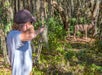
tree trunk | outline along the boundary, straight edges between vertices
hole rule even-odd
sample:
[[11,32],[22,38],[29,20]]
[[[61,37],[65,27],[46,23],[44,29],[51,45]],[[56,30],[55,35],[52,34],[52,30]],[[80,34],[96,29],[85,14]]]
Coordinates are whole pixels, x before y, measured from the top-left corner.
[[68,28],[68,24],[64,10],[61,6],[60,7],[56,1],[53,1],[53,5],[52,3],[53,6],[56,10],[55,11],[59,12],[60,15],[64,26],[64,28],[67,32]]
[[[101,1],[99,0],[97,0],[96,3],[94,11],[92,12],[93,14],[93,18],[95,22],[95,34],[99,33],[98,32],[98,31],[97,25],[99,14],[100,7],[99,9]],[[93,5],[93,4],[92,3],[92,5]]]
[[[9,63],[7,54],[6,41],[7,32],[10,31],[11,27],[11,22],[13,18],[13,12],[11,6],[10,8],[10,4],[8,0],[6,0],[2,2],[2,13],[3,11],[2,16],[3,14],[2,19],[6,19],[5,20],[6,23],[2,22],[5,23],[1,25],[3,25],[3,29],[1,29],[1,41],[3,53],[4,59],[4,63],[7,64]],[[8,4],[8,5],[5,4],[9,3]],[[4,24],[5,24],[5,25],[4,26]]]
[[4,61],[4,65],[10,64],[7,53],[6,40],[5,35],[6,37],[6,35],[2,29],[0,29],[0,35],[1,45],[1,49],[3,52]]

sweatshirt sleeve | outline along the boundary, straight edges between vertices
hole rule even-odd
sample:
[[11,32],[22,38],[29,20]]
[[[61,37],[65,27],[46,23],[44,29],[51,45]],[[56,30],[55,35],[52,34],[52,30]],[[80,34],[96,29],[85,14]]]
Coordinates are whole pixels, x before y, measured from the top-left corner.
[[23,47],[23,42],[21,40],[20,36],[21,32],[16,32],[13,37],[13,42],[15,45],[16,50],[17,49],[21,47],[22,45]]

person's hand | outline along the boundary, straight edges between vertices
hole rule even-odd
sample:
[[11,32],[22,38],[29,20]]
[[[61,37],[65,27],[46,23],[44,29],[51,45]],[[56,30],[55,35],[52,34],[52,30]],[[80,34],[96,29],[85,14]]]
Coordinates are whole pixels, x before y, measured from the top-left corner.
[[29,33],[34,33],[34,28],[31,28],[27,30]]
[[33,25],[29,25],[26,30],[25,32],[32,33],[34,33],[34,29]]
[[35,36],[35,31],[33,26],[30,26],[32,27],[28,27],[30,28],[25,31],[24,32],[26,38],[32,40]]
[[45,30],[45,26],[44,26],[40,28],[39,31],[41,33]]
[[32,29],[34,29],[34,26],[33,25],[29,25],[27,28],[27,30]]

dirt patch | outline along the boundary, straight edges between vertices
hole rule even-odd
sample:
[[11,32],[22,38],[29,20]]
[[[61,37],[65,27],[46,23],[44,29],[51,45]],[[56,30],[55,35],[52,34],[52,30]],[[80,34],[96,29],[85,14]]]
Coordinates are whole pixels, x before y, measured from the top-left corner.
[[91,43],[95,41],[95,39],[93,38],[89,38],[89,36],[86,40],[84,36],[83,38],[77,37],[75,41],[74,36],[69,36],[71,37],[66,37],[66,39],[68,42],[75,43]]

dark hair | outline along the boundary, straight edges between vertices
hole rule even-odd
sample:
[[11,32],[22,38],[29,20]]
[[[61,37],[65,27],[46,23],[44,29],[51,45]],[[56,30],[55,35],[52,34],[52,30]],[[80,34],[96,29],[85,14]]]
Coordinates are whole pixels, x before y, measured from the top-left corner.
[[14,23],[12,26],[12,30],[21,30],[21,28],[25,25],[23,24],[18,24]]

